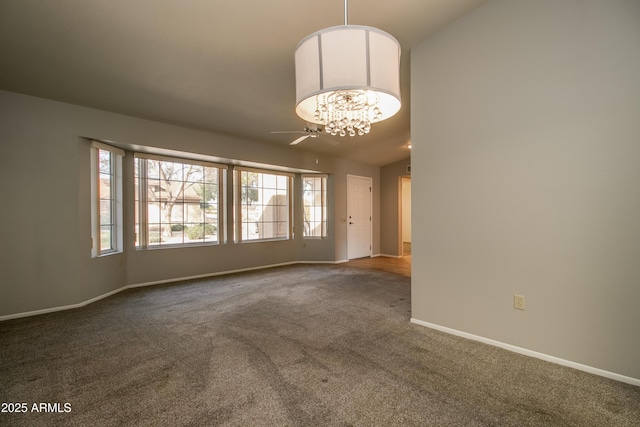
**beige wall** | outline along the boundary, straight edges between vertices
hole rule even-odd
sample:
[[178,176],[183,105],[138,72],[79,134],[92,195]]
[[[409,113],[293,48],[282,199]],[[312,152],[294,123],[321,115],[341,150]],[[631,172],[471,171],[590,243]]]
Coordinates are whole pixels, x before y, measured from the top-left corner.
[[[640,309],[640,72],[640,1],[494,0],[433,35],[412,50],[412,162],[417,165],[412,173],[413,191],[413,225],[412,318],[640,380]],[[526,296],[526,311],[513,310],[513,294]]]
[[[2,208],[0,212],[0,272],[0,317],[78,304],[125,286],[298,261],[333,261],[346,259],[346,226],[335,218],[346,217],[346,175],[353,174],[373,177],[375,186],[379,186],[379,168],[349,161],[320,156],[310,152],[240,139],[32,97],[0,90],[1,143],[0,170]],[[290,241],[264,242],[136,251],[133,246],[133,192],[131,151],[124,160],[124,192],[125,252],[120,254],[96,258],[90,257],[90,193],[89,144],[86,138],[114,141],[130,149],[154,148],[181,151],[229,159],[277,165],[291,168],[315,170],[329,174],[329,238],[320,240],[301,239],[301,209],[296,210],[296,238]],[[379,249],[379,213],[373,228],[374,251]],[[374,195],[374,212],[379,212],[379,189]]]
[[410,165],[411,159],[409,158],[384,166],[380,168],[380,193],[381,215],[380,240],[380,254],[390,256],[401,256],[402,252],[400,235],[401,229],[401,221],[399,205],[401,186],[400,178],[404,176],[408,176],[406,172],[406,166]]

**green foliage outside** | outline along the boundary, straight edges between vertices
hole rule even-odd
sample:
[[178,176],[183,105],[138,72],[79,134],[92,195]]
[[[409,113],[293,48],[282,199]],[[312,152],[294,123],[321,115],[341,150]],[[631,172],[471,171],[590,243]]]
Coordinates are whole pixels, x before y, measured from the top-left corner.
[[185,233],[190,240],[203,240],[205,237],[205,235],[212,235],[216,233],[217,227],[211,224],[197,224],[199,225],[190,226],[185,229]]

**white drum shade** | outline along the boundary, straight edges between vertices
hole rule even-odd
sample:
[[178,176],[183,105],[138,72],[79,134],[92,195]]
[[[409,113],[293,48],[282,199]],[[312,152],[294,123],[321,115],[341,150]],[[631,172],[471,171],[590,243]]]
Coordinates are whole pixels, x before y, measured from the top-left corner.
[[389,34],[376,28],[364,26],[343,25],[324,29],[308,36],[299,43],[295,53],[296,91],[296,114],[309,123],[327,124],[317,114],[319,98],[332,93],[342,91],[365,91],[368,98],[377,100],[378,114],[369,118],[370,124],[385,119],[397,113],[401,105],[399,76],[401,47],[397,40]]

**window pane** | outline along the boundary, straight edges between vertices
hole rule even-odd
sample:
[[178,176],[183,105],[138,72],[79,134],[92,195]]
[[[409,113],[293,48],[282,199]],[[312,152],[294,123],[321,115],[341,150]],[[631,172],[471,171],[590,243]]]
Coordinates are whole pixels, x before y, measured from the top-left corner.
[[112,229],[111,225],[105,225],[100,227],[100,251],[104,251],[113,249],[112,242]]
[[111,198],[111,187],[113,176],[114,175],[101,173],[99,176],[99,194],[101,199],[107,199]]
[[112,200],[100,200],[100,225],[110,225],[113,223],[112,218]]
[[[290,225],[289,186],[290,178],[285,175],[244,171],[238,171],[236,176],[240,177],[240,218],[235,220],[241,224],[240,240],[274,239],[289,238],[290,232]],[[238,186],[238,178],[234,183]]]
[[102,174],[111,174],[112,169],[111,165],[112,159],[112,155],[109,151],[103,150],[98,150],[99,154],[99,172]]
[[193,182],[195,183],[202,182],[204,178],[204,167],[197,165],[189,165],[185,167],[185,173],[184,180],[188,182]]
[[115,211],[118,204],[116,198],[116,187],[120,185],[116,173],[120,160],[120,156],[106,149],[100,148],[94,146],[96,156],[92,168],[92,172],[95,177],[95,185],[92,189],[92,197],[95,197],[92,207],[92,237],[95,245],[91,252],[94,257],[108,252],[112,252],[118,250],[118,222],[121,214]]
[[307,176],[303,178],[303,214],[304,216],[303,231],[303,237],[325,237],[327,228],[326,225],[326,177],[311,177]]
[[[141,165],[146,163],[149,170],[149,179],[144,179],[139,173],[136,177],[139,181],[138,186],[147,188],[146,200],[139,200],[139,209],[146,209],[147,214],[146,222],[138,224],[139,233],[146,233],[148,246],[206,242],[217,242],[217,220],[218,168],[186,163],[144,159],[137,160]],[[145,238],[138,241],[144,242]]]
[[147,177],[150,178],[158,178],[160,177],[160,173],[159,162],[154,160],[144,160],[140,159],[140,160],[143,164],[146,163],[147,167]]
[[162,161],[158,161],[160,171],[159,178],[166,181],[175,180],[183,180],[183,166],[181,163],[177,163]]
[[202,207],[202,204],[198,202],[199,203],[188,203],[190,204],[185,203],[185,208],[184,210],[185,214],[184,216],[188,222],[198,223],[203,222],[204,216],[204,211]]

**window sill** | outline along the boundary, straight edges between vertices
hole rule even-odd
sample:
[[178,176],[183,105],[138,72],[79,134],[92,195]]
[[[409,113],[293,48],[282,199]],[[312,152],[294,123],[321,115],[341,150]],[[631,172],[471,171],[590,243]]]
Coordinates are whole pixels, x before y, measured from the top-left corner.
[[246,243],[250,243],[269,242],[274,242],[291,241],[292,239],[288,237],[284,238],[274,238],[260,239],[244,240],[233,242],[236,243],[242,244]]
[[119,251],[114,251],[103,253],[98,254],[94,255],[92,253],[92,258],[102,258],[120,254],[124,253],[123,252],[122,250],[117,250]]
[[199,243],[176,244],[156,245],[145,247],[136,246],[134,250],[138,251],[154,250],[171,249],[184,248],[201,247],[218,246],[221,244],[218,242],[197,242]]

